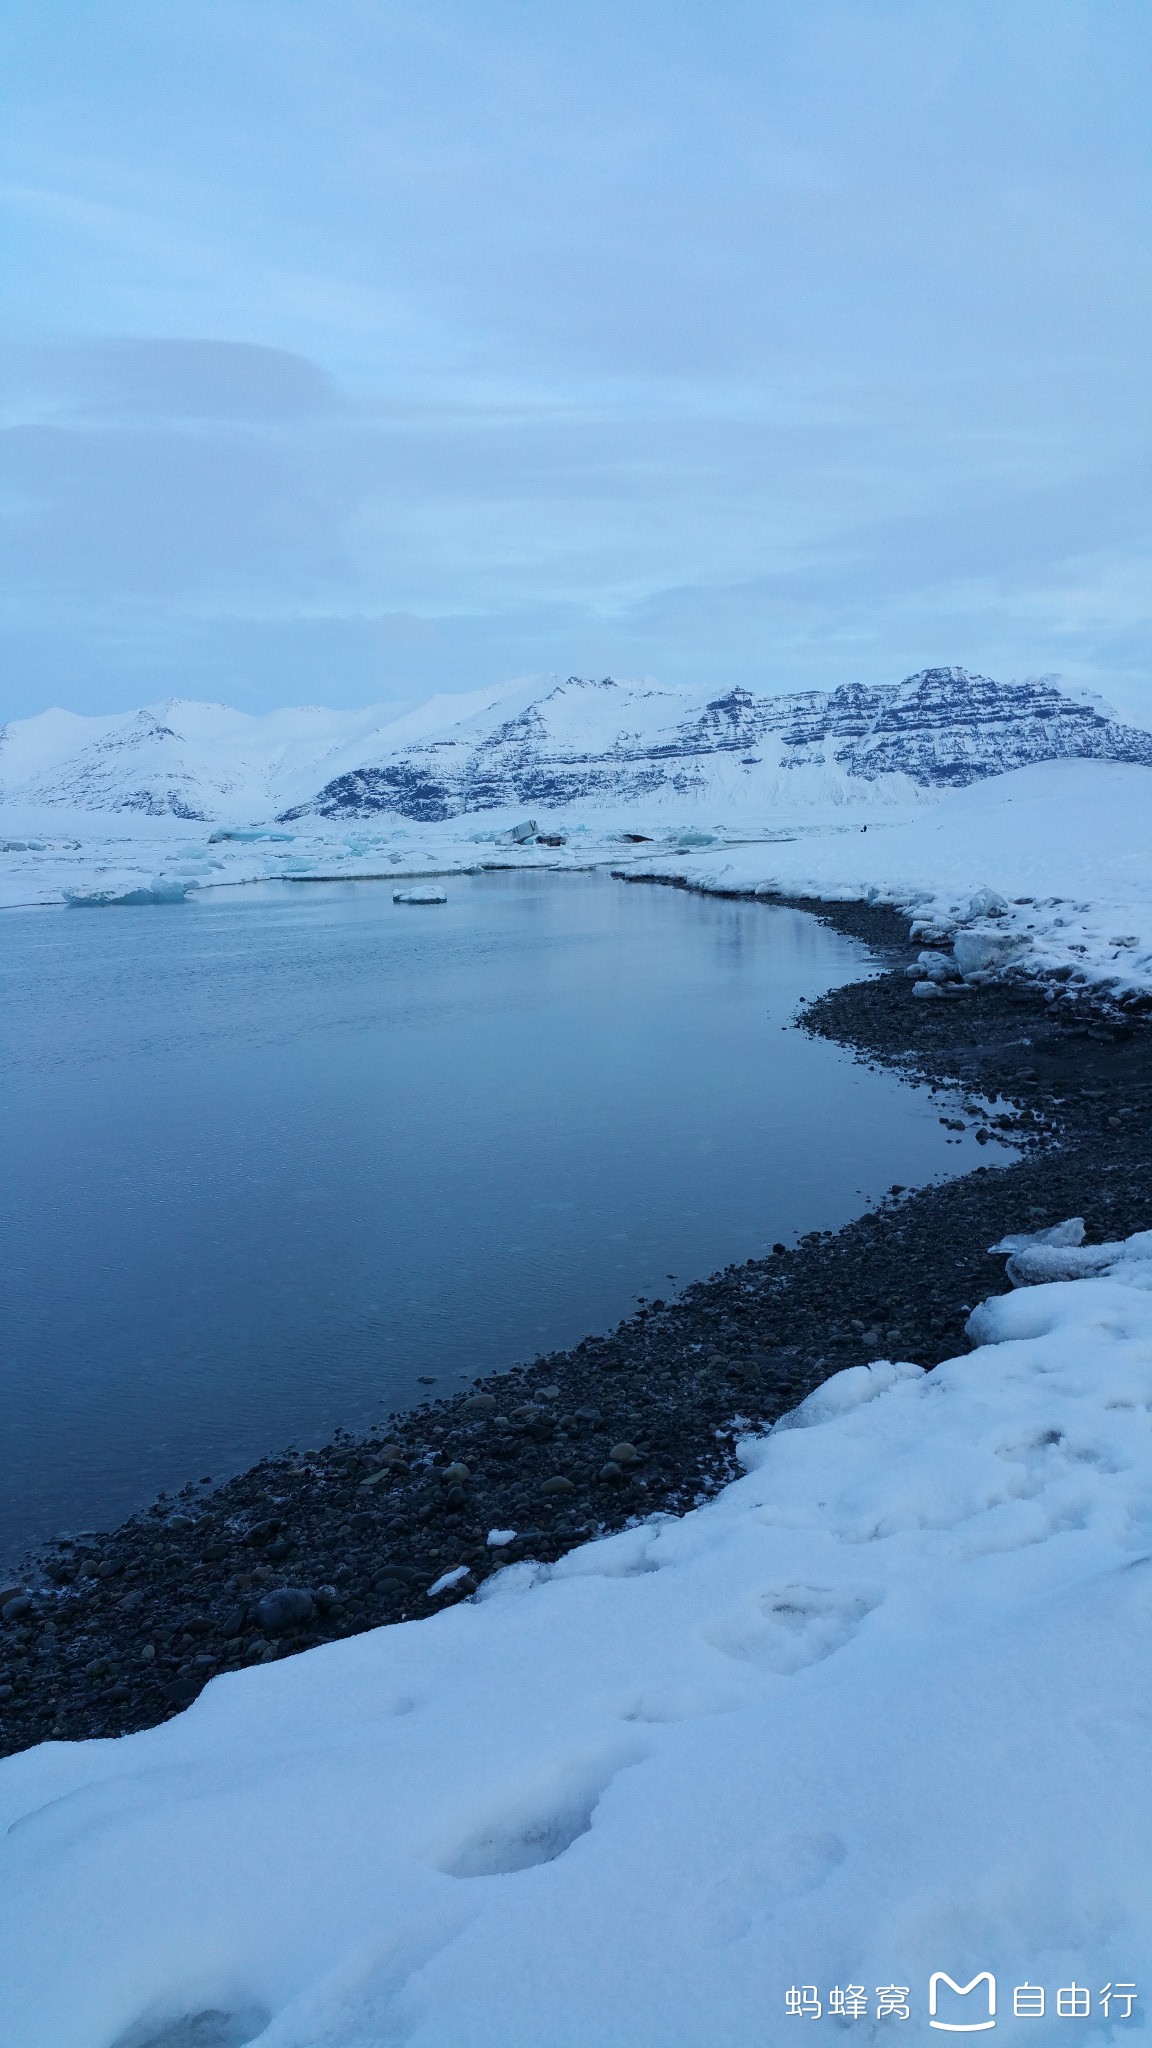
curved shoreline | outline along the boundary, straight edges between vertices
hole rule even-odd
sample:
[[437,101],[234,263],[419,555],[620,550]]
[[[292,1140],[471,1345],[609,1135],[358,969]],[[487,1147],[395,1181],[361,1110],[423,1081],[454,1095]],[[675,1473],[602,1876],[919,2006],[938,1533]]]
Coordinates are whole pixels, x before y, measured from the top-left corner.
[[[600,1335],[392,1419],[388,1428],[267,1459],[218,1487],[189,1486],[102,1536],[37,1551],[0,1626],[0,1753],[41,1741],[127,1733],[180,1711],[212,1676],[388,1622],[430,1614],[515,1557],[549,1561],[593,1535],[654,1513],[681,1513],[732,1477],[740,1429],[766,1426],[834,1371],[882,1354],[932,1365],[967,1348],[962,1329],[970,1305],[1003,1287],[1002,1264],[985,1250],[1002,1233],[1085,1214],[1091,1238],[1123,1236],[1146,1225],[1152,1159],[1152,1027],[1141,1017],[1119,1016],[1085,990],[1053,992],[1020,981],[967,989],[949,1003],[914,1002],[901,968],[912,958],[907,915],[888,906],[801,900],[794,905],[871,945],[887,971],[808,1003],[798,1022],[919,1084],[954,1085],[1015,1105],[1003,1115],[1026,1147],[1019,1161],[892,1198],[835,1233],[814,1233],[790,1252],[728,1268]],[[308,1593],[293,1621],[260,1602],[279,1586]],[[488,1547],[490,1529],[516,1530],[510,1544]]]

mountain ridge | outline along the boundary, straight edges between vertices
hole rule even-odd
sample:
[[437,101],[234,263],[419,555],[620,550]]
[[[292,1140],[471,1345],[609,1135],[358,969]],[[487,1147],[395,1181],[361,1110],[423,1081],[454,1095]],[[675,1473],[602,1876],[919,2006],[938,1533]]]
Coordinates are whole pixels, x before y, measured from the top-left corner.
[[387,814],[424,823],[521,806],[543,809],[648,803],[763,810],[832,804],[908,802],[1043,760],[1082,758],[1152,765],[1152,732],[1122,721],[1090,694],[1067,691],[1052,676],[1002,683],[955,666],[923,669],[895,684],[861,685],[769,695],[738,686],[717,695],[640,679],[531,677],[419,705],[391,703],[344,713],[315,706],[256,715],[178,698],[99,720],[57,710],[0,728],[0,802],[215,822],[238,819],[363,818]]
[[[758,784],[779,803],[782,782],[808,770],[809,791],[846,799],[869,796],[896,802],[934,788],[954,787],[1042,760],[1075,757],[1152,764],[1152,733],[1121,723],[1104,707],[1060,690],[1051,677],[1004,685],[955,667],[923,670],[895,685],[853,685],[769,697],[737,687],[682,718],[647,731],[620,726],[596,748],[577,744],[565,730],[572,693],[628,689],[624,708],[635,712],[673,694],[572,677],[483,734],[454,731],[431,743],[411,742],[385,763],[361,765],[327,784],[310,801],[281,813],[282,818],[368,816],[389,811],[426,822],[517,804],[560,809],[575,803],[704,797],[722,780],[730,797],[749,799]],[[704,764],[722,759],[746,772],[742,777],[710,775]]]

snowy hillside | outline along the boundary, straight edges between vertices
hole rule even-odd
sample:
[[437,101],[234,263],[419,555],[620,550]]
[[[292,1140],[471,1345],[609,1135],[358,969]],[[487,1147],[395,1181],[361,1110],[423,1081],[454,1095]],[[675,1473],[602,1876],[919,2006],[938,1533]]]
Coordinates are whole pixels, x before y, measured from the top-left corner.
[[220,706],[174,701],[100,720],[54,711],[0,730],[0,806],[19,811],[106,812],[216,822],[395,816],[426,823],[521,805],[545,810],[646,804],[764,815],[852,803],[895,805],[1041,761],[1071,757],[1152,765],[1152,734],[1120,723],[1097,703],[1070,696],[1049,680],[1004,684],[948,667],[926,670],[894,686],[770,695],[736,689],[720,697],[646,682],[536,678],[414,706],[383,705],[352,713],[306,708],[253,716]]
[[136,814],[202,820],[231,815],[267,815],[299,777],[308,789],[327,763],[337,766],[342,744],[373,745],[389,714],[388,706],[345,714],[311,707],[253,716],[223,706],[173,700],[149,708],[98,719],[56,710],[0,728],[0,804]]
[[[979,1306],[968,1327],[979,1349],[936,1368],[861,1359],[742,1452],[747,1475],[684,1520],[655,1520],[581,1547],[551,1567],[515,1564],[455,1609],[215,1680],[182,1717],[124,1740],[45,1744],[0,1764],[0,2038],[22,2048],[108,2048],[108,2043],[265,2041],[268,2048],[749,2048],[811,2037],[928,2040],[930,1978],[994,1978],[998,2023],[1022,2042],[1143,2040],[1152,1938],[1152,1778],[1147,1767],[1152,1469],[1152,1234],[1080,1252],[1073,1224],[1050,1246],[1006,1241],[1021,1288]],[[938,1986],[945,2025],[988,2027],[989,1986],[962,1996]]]

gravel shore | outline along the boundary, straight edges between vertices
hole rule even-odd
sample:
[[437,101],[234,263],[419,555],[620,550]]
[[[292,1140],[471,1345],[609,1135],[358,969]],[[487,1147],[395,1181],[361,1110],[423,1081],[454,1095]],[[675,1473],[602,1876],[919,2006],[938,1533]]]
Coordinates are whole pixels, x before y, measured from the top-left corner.
[[[289,1450],[220,1485],[193,1483],[107,1533],[47,1546],[0,1587],[0,1754],[44,1740],[116,1735],[157,1723],[184,1708],[212,1676],[403,1618],[419,1618],[469,1594],[488,1573],[516,1558],[552,1559],[592,1535],[653,1514],[681,1513],[722,1486],[735,1470],[733,1446],[742,1429],[774,1421],[833,1371],[884,1354],[930,1366],[967,1348],[962,1328],[970,1306],[1003,1286],[1003,1261],[986,1253],[997,1236],[1083,1214],[1092,1240],[1123,1236],[1152,1223],[1152,1023],[1067,984],[991,983],[925,1002],[912,996],[907,918],[887,908],[799,904],[872,945],[885,971],[807,1005],[799,1026],[852,1047],[862,1058],[901,1069],[914,1084],[966,1091],[965,1122],[1015,1136],[1020,1157],[935,1189],[899,1191],[851,1224],[690,1285],[675,1302],[651,1301],[617,1329],[403,1414],[367,1436]],[[1000,1102],[990,1125],[980,1109]],[[514,1533],[494,1547],[489,1532]]]

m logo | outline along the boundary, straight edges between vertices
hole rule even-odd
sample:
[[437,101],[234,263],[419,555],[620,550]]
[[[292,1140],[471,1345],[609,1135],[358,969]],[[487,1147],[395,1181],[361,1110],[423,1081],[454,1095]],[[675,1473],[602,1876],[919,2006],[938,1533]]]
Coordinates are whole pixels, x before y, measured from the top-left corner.
[[[996,1984],[994,1976],[989,1972],[980,1973],[964,1986],[958,1984],[945,1973],[937,1972],[931,1976],[929,1984],[929,2000],[930,2026],[938,2030],[961,2033],[990,2030],[996,2026]],[[987,2017],[964,2022],[952,2021],[937,2018],[939,1986],[944,1986],[958,1997],[967,1997],[982,1985],[987,1987]]]

